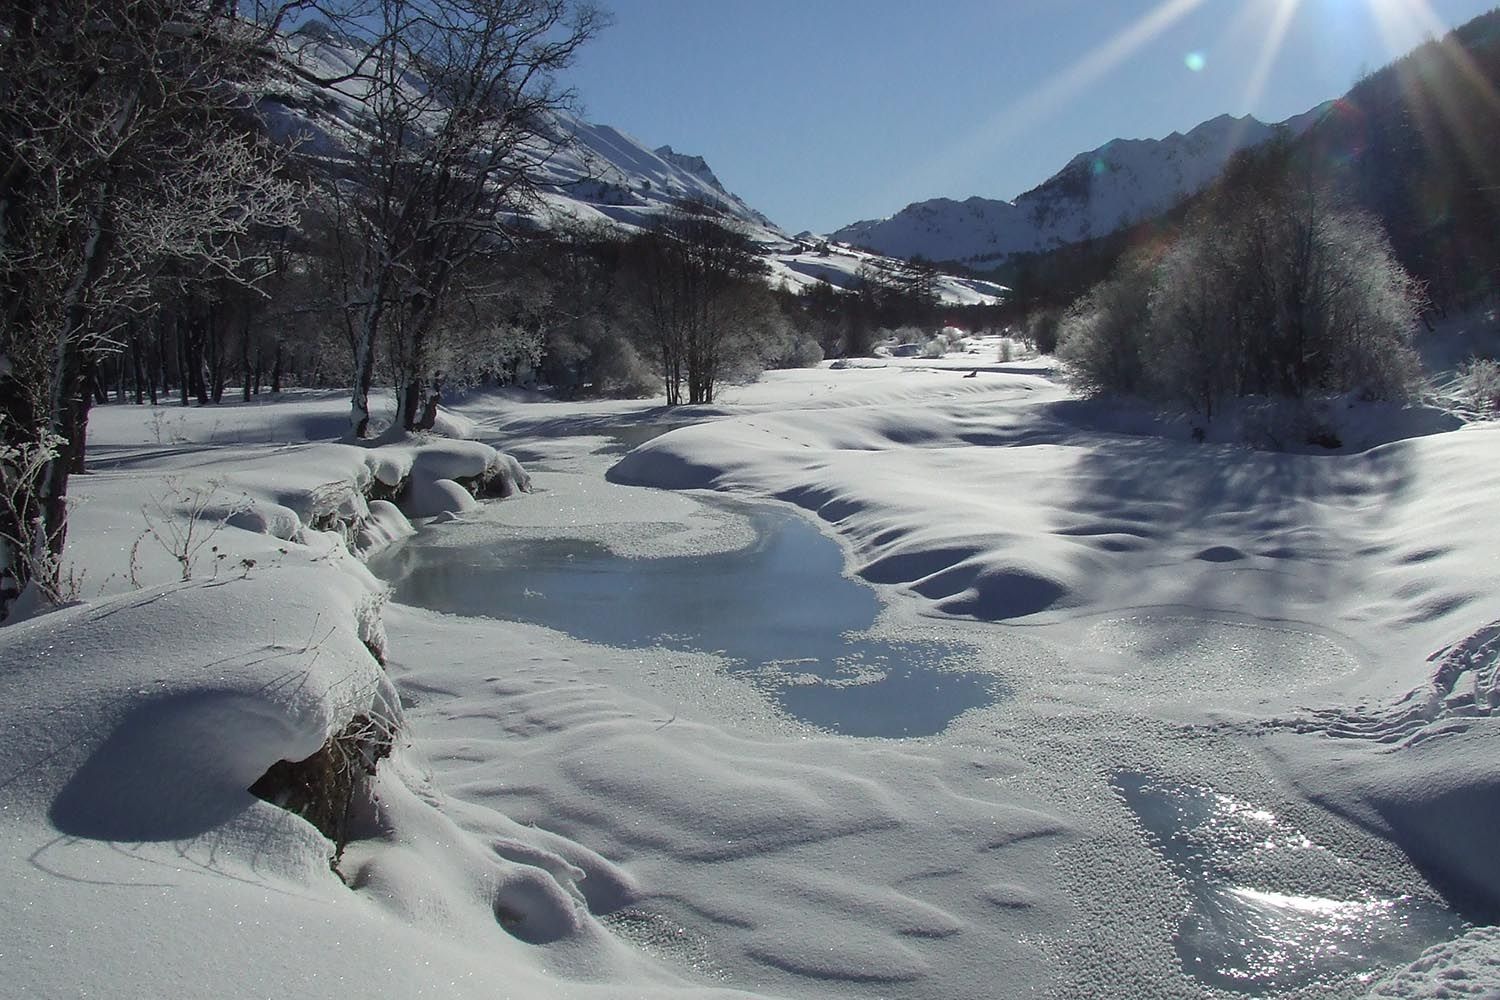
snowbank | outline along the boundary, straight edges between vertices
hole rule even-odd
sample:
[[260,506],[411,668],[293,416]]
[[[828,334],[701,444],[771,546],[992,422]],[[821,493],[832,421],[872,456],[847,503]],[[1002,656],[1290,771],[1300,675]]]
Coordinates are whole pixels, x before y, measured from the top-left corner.
[[444,810],[418,753],[403,739],[349,808],[355,838],[334,862],[335,845],[305,820],[249,792],[274,764],[311,757],[356,719],[379,731],[401,731],[400,699],[380,661],[389,651],[381,613],[385,592],[350,549],[372,550],[412,532],[408,517],[389,501],[366,499],[376,485],[427,488],[451,475],[513,491],[529,484],[518,464],[484,444],[428,439],[375,449],[335,444],[261,442],[280,428],[317,426],[324,403],[313,399],[231,412],[242,440],[223,433],[224,410],[181,413],[178,440],[156,446],[146,408],[97,409],[95,475],[78,478],[69,557],[95,574],[76,605],[0,629],[0,695],[8,708],[0,742],[0,881],[7,903],[0,915],[6,990],[19,995],[412,996],[662,996],[683,987],[682,978],[609,934],[590,911],[591,900],[629,899],[631,879],[589,850],[484,809],[462,808],[462,827]]
[[1500,989],[1500,928],[1479,928],[1452,942],[1429,949],[1418,961],[1386,978],[1371,991],[1366,1000],[1455,1000],[1462,997],[1493,998]]

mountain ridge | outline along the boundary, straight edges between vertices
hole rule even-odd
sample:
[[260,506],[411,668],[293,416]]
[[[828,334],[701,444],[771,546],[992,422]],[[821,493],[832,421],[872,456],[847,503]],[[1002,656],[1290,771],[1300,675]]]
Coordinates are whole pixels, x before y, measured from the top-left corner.
[[1013,254],[1047,250],[1104,236],[1162,212],[1211,183],[1234,153],[1262,144],[1282,128],[1300,136],[1332,108],[1331,100],[1280,123],[1266,124],[1251,116],[1219,115],[1184,133],[1175,131],[1162,139],[1116,139],[1072,157],[1056,174],[1010,201],[973,196],[963,199],[937,198],[916,202],[887,218],[854,222],[830,234],[832,239],[895,257],[957,262],[969,266],[990,266]]
[[[550,122],[552,134],[544,149],[533,150],[529,166],[535,182],[536,201],[513,212],[512,222],[546,229],[568,220],[633,229],[648,228],[657,218],[686,204],[706,204],[740,224],[763,257],[773,283],[797,290],[824,283],[846,290],[859,286],[861,267],[882,265],[878,258],[852,251],[832,252],[815,240],[794,238],[725,187],[703,156],[681,153],[668,144],[652,148],[624,130],[557,112]],[[363,110],[358,86],[335,89],[312,85],[307,78],[338,78],[348,75],[360,61],[358,53],[326,26],[314,24],[297,29],[288,58],[297,61],[304,73],[284,75],[280,83],[257,97],[274,136],[297,139],[304,151],[324,160],[351,163],[350,151],[358,146]],[[995,303],[1007,290],[993,282],[939,274],[936,289],[945,304],[986,305]]]

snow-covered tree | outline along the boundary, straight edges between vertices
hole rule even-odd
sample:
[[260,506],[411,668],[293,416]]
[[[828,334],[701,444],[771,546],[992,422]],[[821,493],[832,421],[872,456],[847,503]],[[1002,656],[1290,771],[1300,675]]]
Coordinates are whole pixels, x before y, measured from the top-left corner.
[[324,202],[338,238],[339,292],[353,357],[352,432],[363,437],[369,428],[369,394],[383,337],[397,341],[404,381],[400,388],[403,425],[411,429],[433,401],[441,370],[444,311],[470,265],[511,246],[507,222],[534,202],[538,169],[565,141],[555,125],[555,113],[569,105],[572,95],[556,86],[555,75],[604,24],[598,8],[577,0],[378,0],[375,13],[347,19],[340,25],[365,55],[354,75],[333,83],[360,102],[350,160],[329,170]]
[[1070,363],[1082,389],[1136,393],[1184,405],[1211,419],[1225,398],[1274,395],[1298,400],[1317,393],[1358,392],[1370,397],[1399,398],[1411,389],[1418,367],[1410,342],[1417,325],[1422,292],[1396,261],[1378,220],[1343,203],[1300,164],[1289,144],[1276,142],[1239,159],[1166,244],[1128,255],[1114,274],[1068,310],[1060,330],[1059,354]]
[[1124,261],[1115,276],[1097,285],[1064,313],[1059,326],[1057,354],[1070,366],[1075,380],[1084,391],[1134,393],[1142,390],[1146,370],[1145,337],[1149,314],[1150,271],[1147,262],[1137,256]]
[[292,222],[298,192],[275,174],[279,151],[261,139],[243,83],[262,68],[274,20],[255,17],[251,6],[198,0],[19,0],[0,6],[0,417],[0,484],[7,501],[0,513],[0,615],[28,584],[56,596],[58,560],[65,541],[68,475],[83,457],[91,369],[99,357],[118,348],[116,334],[133,313],[149,308],[152,278],[170,266],[192,281],[215,277],[240,281],[251,232]]

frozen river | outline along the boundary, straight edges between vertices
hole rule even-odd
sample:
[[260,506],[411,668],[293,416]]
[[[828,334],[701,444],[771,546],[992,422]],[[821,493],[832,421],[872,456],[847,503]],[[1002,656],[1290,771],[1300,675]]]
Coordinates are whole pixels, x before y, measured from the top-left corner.
[[433,527],[376,565],[394,583],[397,602],[449,613],[533,622],[595,644],[631,649],[660,646],[720,655],[734,672],[747,675],[791,717],[828,731],[855,736],[897,737],[937,735],[966,710],[990,705],[1005,692],[995,676],[961,668],[975,651],[929,640],[893,641],[868,635],[882,607],[874,588],[843,576],[843,555],[838,545],[796,514],[775,507],[735,505],[754,529],[754,541],[746,547],[702,555],[647,558],[621,556],[603,545],[580,539],[517,539],[509,536],[456,548],[444,543],[444,525]]
[[[779,506],[716,501],[706,504],[713,516],[741,519],[750,527],[749,543],[703,554],[622,555],[587,531],[574,538],[493,526],[433,525],[374,563],[402,604],[457,615],[536,624],[592,645],[623,650],[679,650],[712,655],[791,719],[839,736],[971,741],[998,719],[1023,731],[1036,725],[1041,705],[1016,703],[1035,695],[1046,703],[1058,694],[982,665],[1003,660],[1007,631],[979,623],[949,628],[955,640],[893,639],[891,628],[875,629],[885,605],[878,590],[844,574],[844,552],[804,516]],[[1083,797],[1081,809],[1101,811],[1161,864],[1183,902],[1167,926],[1180,970],[1207,992],[1262,996],[1334,994],[1461,932],[1465,922],[1437,901],[1370,886],[1354,862],[1269,809],[1204,784],[1201,755],[1189,778],[1116,769],[1107,785]],[[1085,649],[1058,653],[1061,662],[1132,665],[1135,711],[1181,695],[1184,684],[1245,686],[1353,668],[1343,652],[1315,634],[1162,614],[1102,619],[1083,630]],[[1083,747],[1100,727],[1126,743],[1123,758],[1131,759],[1132,724],[1120,714],[1097,710],[1075,721],[1074,747]],[[1106,763],[1083,752],[1059,755],[1054,767],[1086,785]],[[632,909],[621,927],[635,928],[646,918]],[[1118,899],[1122,916],[1141,903]]]

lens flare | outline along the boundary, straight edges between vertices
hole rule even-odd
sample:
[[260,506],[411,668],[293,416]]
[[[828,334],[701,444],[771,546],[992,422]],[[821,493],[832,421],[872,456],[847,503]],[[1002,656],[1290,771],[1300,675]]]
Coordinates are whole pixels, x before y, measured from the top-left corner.
[[987,159],[1019,133],[1057,113],[1059,109],[1204,4],[1207,0],[1162,0],[1124,32],[1091,51],[1050,80],[979,125],[974,131],[937,152],[914,171],[893,180],[886,200],[895,201],[916,190],[944,188],[954,172],[962,166]]
[[1205,68],[1207,64],[1207,59],[1204,53],[1199,51],[1195,51],[1187,54],[1184,59],[1185,66],[1191,71],[1195,73],[1201,73]]

